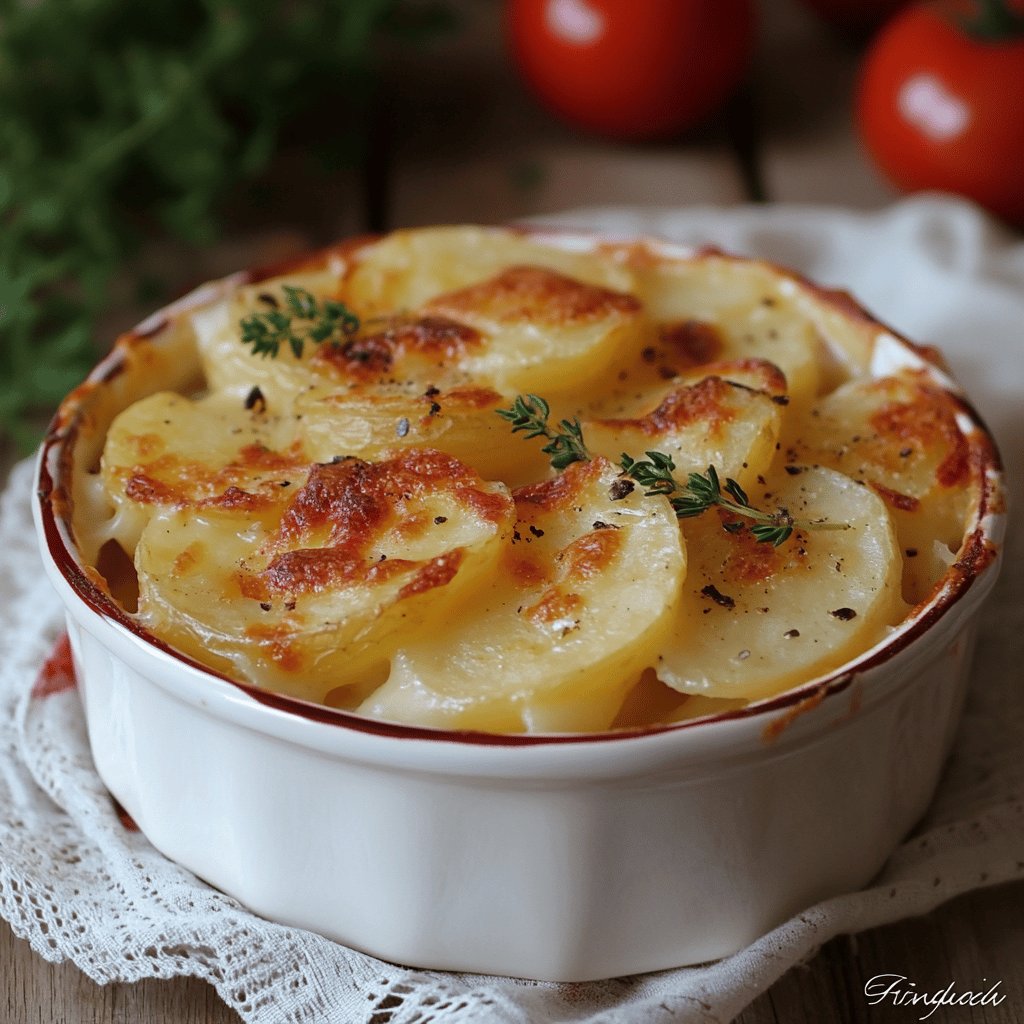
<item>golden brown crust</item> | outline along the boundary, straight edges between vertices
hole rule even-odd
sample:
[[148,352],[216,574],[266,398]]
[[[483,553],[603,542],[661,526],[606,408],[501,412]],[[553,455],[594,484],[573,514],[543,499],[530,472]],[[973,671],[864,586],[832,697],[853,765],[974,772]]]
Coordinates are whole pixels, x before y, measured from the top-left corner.
[[429,316],[411,320],[397,319],[383,330],[368,334],[360,334],[342,344],[320,345],[312,359],[312,364],[319,370],[337,377],[363,383],[384,379],[408,357],[417,356],[457,362],[482,343],[480,334],[472,328],[443,316]]
[[481,315],[503,324],[534,322],[563,325],[592,322],[617,314],[634,314],[642,308],[636,296],[584,283],[547,269],[528,266],[517,266],[509,268],[491,279],[436,297],[426,307],[433,313],[457,319],[469,315]]
[[[936,478],[941,486],[949,488],[965,482],[969,475],[970,457],[970,445],[956,420],[956,407],[945,392],[919,379],[912,382],[913,396],[909,401],[892,401],[871,415],[870,424],[890,445],[890,450],[905,450],[902,445],[918,451],[940,447],[944,453],[936,469]],[[887,387],[887,381],[878,382],[878,388]]]
[[659,340],[664,349],[665,358],[683,368],[703,366],[718,359],[726,346],[722,333],[714,324],[702,321],[688,319],[681,321],[670,322],[660,325],[658,333]]
[[[267,474],[287,476],[304,470],[307,462],[301,443],[296,442],[283,452],[273,451],[260,444],[244,445],[229,463],[219,467],[194,459],[189,459],[167,452],[135,465],[124,473],[124,494],[131,500],[144,505],[157,505],[171,508],[191,506],[229,509],[266,508],[275,503],[281,481],[257,479]],[[140,458],[157,453],[165,442],[151,433],[126,437],[126,443],[134,443],[136,453]],[[249,490],[255,483],[256,493]]]
[[571,583],[586,581],[604,571],[620,551],[623,543],[623,536],[619,531],[612,529],[598,529],[577,538],[557,555],[563,581]]
[[382,528],[397,522],[400,504],[430,493],[444,492],[492,522],[499,522],[508,508],[508,501],[500,494],[481,490],[474,472],[452,456],[432,449],[409,449],[381,462],[371,463],[352,457],[313,466],[306,483],[295,495],[284,512],[275,544],[282,546],[296,543],[326,529],[330,545],[346,549],[353,555],[364,553],[378,537]]
[[510,514],[512,504],[502,493],[482,490],[477,477],[462,462],[440,451],[410,449],[382,462],[371,463],[352,457],[313,466],[305,484],[296,492],[283,513],[279,527],[267,544],[268,564],[262,571],[244,570],[235,577],[242,595],[265,602],[269,595],[315,593],[357,581],[373,585],[415,570],[415,575],[402,587],[401,598],[443,585],[453,578],[463,558],[460,548],[425,563],[387,557],[374,550],[389,530],[401,535],[430,528],[439,522],[420,512],[408,513],[407,503],[420,498],[443,495],[458,502],[480,518],[497,523]]
[[487,387],[466,386],[453,388],[437,394],[424,396],[424,400],[434,402],[441,406],[441,411],[464,410],[471,411],[486,410],[490,408],[496,408],[504,402],[504,398],[499,392]]
[[513,494],[516,505],[535,506],[544,512],[563,511],[571,508],[580,492],[594,479],[601,474],[603,466],[608,464],[602,460],[596,459],[588,462],[577,462],[570,464],[559,476],[516,489]]
[[153,505],[165,505],[169,506],[188,503],[190,498],[182,495],[181,491],[153,477],[147,472],[135,471],[127,479],[125,485],[125,494],[131,500],[142,504]]
[[871,480],[867,483],[875,493],[879,495],[889,507],[902,511],[912,512],[917,510],[921,504],[919,499],[892,489],[876,481]]
[[317,593],[359,580],[372,585],[412,569],[417,563],[401,559],[392,559],[368,564],[365,557],[354,557],[342,547],[329,548],[306,548],[287,551],[275,557],[267,568],[257,579],[265,583],[265,591],[258,584],[246,586],[245,596],[264,599],[264,594],[290,595],[304,593]]
[[186,575],[200,565],[205,555],[204,546],[197,541],[189,545],[178,554],[171,565],[171,573],[175,576]]
[[547,579],[547,573],[544,567],[527,558],[517,556],[506,551],[502,560],[502,569],[519,587],[524,589],[539,585]]
[[244,490],[236,486],[230,486],[223,493],[204,500],[199,503],[200,508],[214,508],[229,511],[257,512],[265,510],[273,506],[275,502],[265,491],[258,493]]
[[[781,548],[757,541],[749,530],[744,529],[733,534],[731,538],[730,552],[723,566],[722,575],[725,582],[747,585],[768,580],[781,570],[792,558],[802,559],[798,534]],[[718,509],[717,514],[722,524],[745,524],[744,520],[726,510]]]
[[454,578],[464,558],[464,550],[455,549],[432,559],[420,568],[414,577],[399,590],[399,599],[410,597],[447,584]]
[[536,625],[549,625],[561,621],[574,619],[578,617],[584,606],[584,602],[578,594],[565,592],[557,587],[552,587],[546,591],[537,602],[524,610],[526,617]]
[[677,388],[670,392],[654,410],[642,417],[631,419],[609,419],[596,421],[603,426],[612,429],[632,429],[652,437],[671,432],[698,422],[706,425],[709,432],[714,433],[719,431],[735,417],[735,411],[729,403],[741,386],[716,376],[707,377],[692,385]]

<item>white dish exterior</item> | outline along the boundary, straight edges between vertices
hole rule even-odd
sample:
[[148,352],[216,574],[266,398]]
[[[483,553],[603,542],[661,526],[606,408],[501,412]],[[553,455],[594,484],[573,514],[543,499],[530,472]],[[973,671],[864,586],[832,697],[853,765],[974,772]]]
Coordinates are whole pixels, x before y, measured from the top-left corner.
[[[97,772],[157,849],[258,912],[403,964],[562,981],[582,981],[701,962],[734,952],[806,905],[865,884],[924,811],[934,789],[964,700],[977,613],[995,577],[1003,523],[1001,483],[994,459],[986,474],[986,493],[961,558],[965,569],[882,645],[835,673],[739,714],[639,732],[565,737],[485,737],[390,726],[238,687],[137,633],[81,572],[61,514],[59,489],[76,415],[119,374],[117,350],[64,406],[41,456],[36,517],[47,570],[64,602]],[[136,344],[147,345],[175,315],[245,281],[240,274],[182,301],[138,331]],[[875,360],[922,362],[917,353],[879,325]],[[565,245],[593,245],[593,239],[565,235]]]

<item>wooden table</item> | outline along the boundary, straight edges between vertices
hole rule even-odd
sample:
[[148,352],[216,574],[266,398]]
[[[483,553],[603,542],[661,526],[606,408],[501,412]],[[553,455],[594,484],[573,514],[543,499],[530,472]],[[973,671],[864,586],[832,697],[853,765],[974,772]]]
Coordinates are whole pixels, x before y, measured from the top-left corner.
[[[829,203],[869,209],[896,198],[867,162],[851,129],[849,108],[857,60],[857,50],[833,38],[792,0],[764,3],[761,47],[750,83],[719,120],[677,143],[638,147],[617,146],[576,135],[540,111],[525,94],[502,57],[496,3],[466,0],[462,31],[430,52],[402,53],[391,64],[385,91],[390,131],[376,140],[369,173],[347,175],[312,200],[316,208],[298,231],[315,243],[367,228],[463,221],[499,222],[588,204],[680,205],[761,200]],[[863,986],[873,975],[888,973],[907,975],[924,991],[940,990],[953,981],[962,992],[999,981],[1006,1000],[999,1007],[941,1010],[930,1021],[1002,1024],[1024,1020],[1024,882],[963,896],[929,915],[829,942],[808,965],[792,970],[739,1016],[741,1024],[848,1021],[884,1024],[918,1020],[920,1010],[868,1005]],[[98,987],[69,965],[47,965],[0,922],[0,1020],[18,1024],[211,1024],[239,1020],[206,984],[184,979]],[[247,248],[287,249],[298,241],[293,231],[255,239],[240,237],[206,257],[201,271],[224,272],[249,261]]]

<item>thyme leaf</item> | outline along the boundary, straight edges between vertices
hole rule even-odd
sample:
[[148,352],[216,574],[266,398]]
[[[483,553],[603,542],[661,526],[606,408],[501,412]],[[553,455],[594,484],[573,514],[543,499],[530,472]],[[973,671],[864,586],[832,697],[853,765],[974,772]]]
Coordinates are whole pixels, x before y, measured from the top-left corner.
[[[646,452],[647,460],[635,460],[623,453],[620,463],[623,473],[645,487],[645,494],[667,495],[677,518],[689,518],[701,515],[716,505],[753,522],[748,528],[755,539],[777,547],[789,539],[794,529],[848,529],[850,524],[829,522],[824,520],[798,520],[782,507],[770,513],[753,507],[747,495],[736,480],[727,477],[723,487],[715,466],[709,465],[705,473],[689,472],[685,486],[681,486],[673,475],[675,467],[670,455],[654,451]],[[722,524],[728,533],[738,533],[744,528],[742,523],[733,521]]]
[[302,357],[306,342],[321,344],[327,341],[338,344],[353,336],[360,328],[360,320],[344,303],[331,299],[319,300],[307,290],[299,287],[284,285],[284,308],[279,308],[272,299],[267,310],[251,314],[240,321],[241,343],[251,345],[253,355],[276,358],[282,344],[287,344],[297,359]]
[[523,431],[527,439],[544,436],[550,443],[542,447],[542,452],[550,456],[550,462],[553,468],[561,470],[576,461],[590,461],[592,457],[584,443],[581,426],[578,419],[562,419],[555,431],[549,426],[550,406],[544,399],[532,394],[516,397],[511,408],[496,410],[497,414],[512,423],[512,433]]
[[[723,523],[723,528],[734,535],[747,527],[756,540],[778,547],[792,535],[794,529],[846,530],[851,524],[796,519],[783,507],[770,513],[753,507],[738,481],[727,477],[723,486],[715,466],[710,464],[705,473],[689,472],[685,485],[681,485],[674,475],[676,467],[671,456],[663,452],[647,451],[645,459],[635,459],[623,452],[619,462],[623,477],[631,479],[643,487],[645,496],[666,496],[678,519],[698,517],[717,505],[737,516],[751,521],[750,525],[734,520]],[[592,457],[585,444],[579,419],[561,420],[556,431],[549,426],[550,406],[542,397],[531,395],[516,397],[511,408],[496,410],[497,414],[512,423],[512,432],[524,432],[527,439],[542,436],[551,442],[541,450],[551,456],[551,466],[559,470],[576,461],[589,461]]]

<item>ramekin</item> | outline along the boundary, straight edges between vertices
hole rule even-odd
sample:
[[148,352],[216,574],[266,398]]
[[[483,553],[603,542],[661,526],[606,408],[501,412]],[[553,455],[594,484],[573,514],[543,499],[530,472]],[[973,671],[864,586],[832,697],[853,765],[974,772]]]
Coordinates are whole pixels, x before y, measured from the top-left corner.
[[[856,318],[880,374],[901,363],[923,368],[955,395],[984,479],[983,494],[945,583],[885,641],[841,669],[745,710],[671,726],[588,735],[506,736],[450,732],[394,725],[260,691],[212,672],[148,634],[112,600],[76,550],[69,521],[70,474],[75,460],[95,460],[105,419],[150,372],[173,378],[158,353],[178,319],[262,274],[241,274],[204,287],[153,317],[125,338],[61,407],[39,454],[35,516],[45,568],[63,602],[96,768],[104,783],[158,850],[261,915],[318,932],[381,958],[408,965],[560,981],[584,981],[707,961],[735,952],[789,916],[824,898],[865,885],[923,813],[932,797],[964,701],[979,610],[997,575],[1005,515],[999,458],[985,428],[944,373],[848,299],[781,271],[821,317]],[[576,248],[599,243],[594,237],[559,232],[544,239]],[[664,244],[667,255],[696,255]]]

